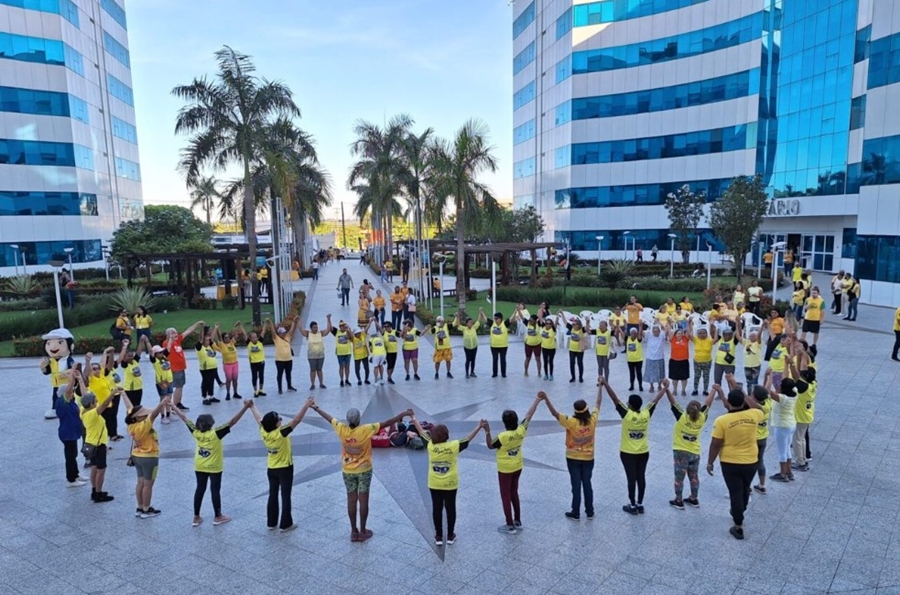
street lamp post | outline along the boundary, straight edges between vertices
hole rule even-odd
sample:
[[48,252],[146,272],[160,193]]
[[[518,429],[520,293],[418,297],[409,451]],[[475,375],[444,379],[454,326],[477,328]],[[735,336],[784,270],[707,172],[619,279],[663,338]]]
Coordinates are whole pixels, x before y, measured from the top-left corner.
[[777,242],[772,246],[773,250],[773,255],[772,278],[773,281],[772,298],[773,309],[777,301],[777,297],[778,283],[777,284],[778,258],[779,250],[783,249],[786,245],[786,242]]
[[667,234],[670,239],[670,278],[674,278],[674,245],[676,237],[676,234]]
[[711,242],[707,242],[708,252],[707,275],[707,289],[711,288],[711,277],[712,255],[712,248],[713,246]]
[[16,276],[19,276],[19,266],[18,268],[19,260],[19,248],[18,244],[11,244],[10,246],[14,251],[14,261]]
[[74,250],[74,247],[68,247],[63,249],[66,253],[68,257],[69,268],[69,272],[70,280],[74,282],[75,281],[74,276],[74,271],[72,258],[72,254]]
[[630,231],[624,231],[623,234],[624,241],[625,247],[625,251],[623,259],[627,259],[628,257],[628,243]]
[[444,315],[444,267],[445,261],[442,257],[439,261],[439,267],[440,289],[440,314],[442,318]]
[[63,316],[63,310],[61,298],[59,275],[59,269],[65,265],[65,261],[51,260],[48,264],[53,267],[53,274],[55,290],[57,308],[59,328],[65,328]]
[[597,267],[598,277],[599,277],[601,273],[602,251],[602,241],[604,240],[604,236],[596,236],[598,243],[598,269]]
[[762,239],[758,239],[759,256],[758,261],[758,279],[762,280],[762,272],[764,252],[765,244]]

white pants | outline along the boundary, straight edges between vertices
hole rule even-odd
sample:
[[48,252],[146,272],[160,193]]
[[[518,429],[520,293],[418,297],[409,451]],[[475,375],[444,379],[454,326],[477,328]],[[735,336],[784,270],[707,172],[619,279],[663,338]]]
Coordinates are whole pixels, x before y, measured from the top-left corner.
[[776,451],[778,455],[779,462],[783,463],[791,460],[791,442],[794,435],[795,427],[772,427],[771,430],[775,443]]

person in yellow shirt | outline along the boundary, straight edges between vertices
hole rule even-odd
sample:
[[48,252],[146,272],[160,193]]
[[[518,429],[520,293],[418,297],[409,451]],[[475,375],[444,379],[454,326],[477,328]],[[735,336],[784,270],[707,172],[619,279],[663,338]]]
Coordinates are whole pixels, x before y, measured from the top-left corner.
[[236,322],[232,333],[226,332],[222,334],[219,322],[214,326],[215,340],[214,347],[216,351],[222,354],[222,360],[226,391],[226,401],[230,400],[233,391],[235,399],[242,400],[243,398],[238,392],[237,385],[238,387],[239,364],[236,342],[237,337],[241,337],[246,341],[246,335],[240,322]]
[[[372,537],[373,533],[367,526],[369,507],[369,495],[372,476],[372,450],[371,439],[382,428],[390,428],[407,416],[412,417],[413,411],[409,409],[381,422],[361,425],[359,410],[353,407],[346,412],[346,422],[339,421],[322,409],[313,401],[310,408],[331,424],[341,443],[342,469],[343,480],[347,494],[348,514],[351,526],[351,542],[364,542]],[[357,513],[360,522],[357,526]]]
[[393,326],[392,321],[386,321],[383,328],[377,327],[384,340],[386,356],[387,380],[388,384],[395,384],[392,378],[393,372],[395,368],[396,362],[402,341],[400,334]]
[[141,405],[143,392],[143,382],[141,369],[139,363],[140,355],[128,349],[130,345],[129,339],[123,339],[120,351],[116,365],[122,370],[125,393],[133,408]]
[[669,297],[666,302],[663,306],[666,313],[671,314],[675,312],[676,308],[676,304],[673,298]]
[[729,531],[734,538],[740,540],[744,539],[743,523],[745,510],[749,501],[753,479],[758,469],[759,451],[757,443],[757,429],[764,416],[759,403],[751,396],[747,395],[740,389],[736,388],[729,391],[725,404],[729,412],[717,418],[714,423],[708,457],[707,472],[713,474],[715,460],[719,457],[722,474],[729,492],[732,516],[734,524]]
[[799,282],[794,284],[794,289],[791,300],[791,311],[795,319],[799,320],[803,320],[803,308],[806,297],[806,293],[802,286]]
[[781,342],[781,338],[784,333],[785,325],[785,320],[776,309],[772,309],[769,315],[769,318],[765,320],[763,327],[768,330],[769,337],[767,343],[766,352],[764,358],[765,362],[769,362],[773,351]]
[[410,381],[410,366],[412,366],[414,379],[418,381],[420,378],[418,375],[418,363],[419,337],[429,331],[430,325],[420,331],[414,327],[413,319],[410,318],[405,320],[400,334],[403,340],[403,351],[404,367],[406,374],[405,380]]
[[598,325],[598,329],[594,332],[595,336],[595,351],[598,367],[598,375],[609,379],[609,363],[612,346],[612,333],[606,320],[601,320]]
[[498,363],[502,377],[506,378],[506,357],[509,345],[508,330],[508,324],[512,324],[513,318],[506,320],[500,312],[496,312],[493,316],[493,321],[490,327],[490,345],[492,357],[492,377],[496,378],[498,374]]
[[497,451],[497,463],[501,500],[506,522],[505,532],[513,535],[522,527],[518,485],[524,463],[522,447],[530,421],[535,413],[539,403],[547,396],[542,390],[537,395],[520,425],[516,411],[506,409],[501,416],[505,430],[492,439],[489,423],[484,425],[487,448]]
[[565,513],[566,518],[579,521],[583,491],[585,512],[588,519],[592,519],[595,513],[592,483],[592,475],[594,467],[595,436],[602,398],[602,387],[598,387],[596,399],[593,410],[589,410],[588,403],[580,398],[573,403],[574,412],[572,416],[567,416],[557,411],[547,395],[543,399],[551,415],[565,428],[566,461],[570,478],[572,498],[570,511]]
[[[254,397],[266,396],[264,389],[265,357],[265,349],[261,339],[269,330],[270,326],[264,325],[260,334],[255,331],[250,332],[247,336],[247,352],[251,373],[251,378]],[[242,325],[239,321],[241,332],[246,335]]]
[[843,320],[856,321],[857,315],[858,304],[861,293],[861,288],[858,280],[848,273],[846,274],[847,282],[847,316],[843,318]]
[[[289,435],[303,419],[307,411],[314,403],[313,397],[309,397],[300,410],[286,425],[282,425],[282,419],[279,413],[271,411],[262,416],[253,401],[250,402],[250,409],[260,429],[260,435],[267,452],[267,471],[269,490],[267,505],[267,526],[270,531],[279,526],[282,533],[296,529],[292,515],[291,495],[294,477],[292,446]],[[279,524],[279,493],[281,498],[280,519]]]
[[405,296],[401,291],[400,286],[395,286],[394,290],[389,297],[391,304],[391,326],[395,329],[399,329],[403,319],[403,311],[405,300]]
[[340,386],[350,386],[349,376],[350,370],[350,363],[353,353],[353,334],[348,325],[344,320],[340,320],[337,328],[332,328],[332,333],[335,337],[335,352],[338,360],[339,370]]
[[621,307],[616,307],[609,319],[609,323],[611,326],[612,332],[618,343],[619,347],[623,347],[625,339],[624,328],[625,330],[625,317],[622,311]]
[[636,379],[640,390],[643,393],[643,364],[644,360],[643,345],[644,335],[642,330],[632,326],[629,329],[629,334],[626,340],[626,358],[629,371],[630,391],[634,391],[634,385]]
[[449,380],[453,378],[451,371],[452,356],[452,352],[449,328],[443,316],[438,316],[431,330],[434,337],[434,346],[433,361],[435,368],[435,379],[439,379],[439,370],[441,362],[445,362],[446,376]]
[[368,336],[368,345],[370,357],[370,362],[373,368],[373,381],[375,385],[384,385],[384,369],[387,353],[386,341],[383,335],[381,328],[376,321],[376,326],[377,332]]
[[[763,258],[765,269],[771,273],[771,269],[774,257],[772,251],[768,251],[764,253]],[[767,277],[771,277],[770,273]]]
[[153,318],[148,313],[145,307],[139,305],[137,312],[134,316],[134,326],[136,333],[137,344],[136,350],[139,354],[142,349],[149,352],[151,346]]
[[[288,392],[297,392],[292,383],[293,351],[291,345],[293,334],[296,329],[298,321],[297,316],[291,321],[289,329],[279,325],[272,334],[273,341],[275,348],[275,353],[276,377],[278,389],[278,394],[282,394],[282,384],[283,378],[286,379],[287,388]],[[266,319],[271,330],[274,326],[271,320]]]
[[137,503],[136,515],[143,519],[151,518],[159,515],[160,511],[151,506],[153,488],[158,470],[160,452],[157,432],[153,426],[155,420],[163,410],[169,407],[171,400],[168,396],[161,400],[157,407],[152,410],[145,407],[135,406],[128,400],[127,393],[124,398],[126,405],[126,413],[125,422],[128,432],[132,439],[131,461],[137,473],[137,483],[135,491]]
[[895,341],[893,347],[891,359],[894,361],[900,361],[900,339],[900,308],[898,308],[895,313],[893,328],[895,336]]
[[767,446],[767,441],[770,433],[768,424],[773,406],[773,400],[768,397],[768,389],[756,383],[751,390],[752,397],[757,400],[763,413],[763,419],[758,423],[757,430],[758,464],[757,469],[758,483],[753,485],[753,489],[762,494],[766,494],[766,484],[767,472],[765,464],[764,456]]
[[103,491],[103,487],[107,465],[107,449],[109,438],[105,421],[102,416],[112,403],[112,399],[107,398],[100,402],[95,394],[89,390],[82,394],[80,401],[82,410],[81,417],[84,428],[84,447],[83,451],[91,466],[90,480],[92,488],[91,498],[92,502],[106,502],[113,501],[114,497]]
[[817,394],[816,369],[810,367],[799,373],[795,366],[791,363],[792,375],[799,379],[796,383],[797,397],[794,412],[796,427],[792,443],[792,468],[804,472],[809,470],[807,453],[808,431],[815,418],[815,401]]
[[[576,366],[578,373],[577,378],[579,382],[583,382],[584,362],[584,351],[590,348],[590,328],[582,325],[581,318],[573,316],[566,324],[568,336],[570,383],[576,382]],[[557,315],[561,318],[563,314],[561,309]]]
[[818,286],[812,287],[810,298],[806,298],[803,312],[802,341],[806,342],[807,333],[813,333],[813,342],[810,348],[814,355],[817,351],[817,343],[821,324],[824,320],[825,316],[825,300],[820,296]]
[[[670,390],[666,392],[676,422],[673,429],[673,441],[674,481],[675,499],[669,501],[670,505],[679,510],[685,510],[685,501],[693,507],[699,507],[698,495],[699,491],[699,465],[701,453],[701,433],[707,420],[708,410],[721,388],[714,385],[703,404],[696,400],[691,400],[685,409],[678,403]],[[687,476],[690,487],[690,498],[683,499],[684,477]]]
[[527,318],[522,314],[522,310],[517,309],[514,315],[517,319],[517,325],[524,325],[525,358],[524,369],[524,376],[528,378],[531,360],[534,358],[539,378],[542,375],[541,342],[540,330],[541,324],[537,315],[531,315]]
[[209,405],[220,402],[214,395],[215,380],[217,373],[218,363],[216,357],[215,335],[212,329],[206,328],[202,330],[201,340],[195,346],[201,378],[201,394],[203,405]]
[[637,300],[636,296],[631,296],[629,303],[624,306],[626,318],[626,324],[625,333],[627,337],[633,327],[641,331],[643,327],[641,319],[641,312],[643,311],[643,307]]
[[209,414],[200,414],[195,423],[190,421],[180,409],[172,408],[174,412],[186,425],[196,443],[194,462],[196,481],[193,503],[194,513],[191,527],[198,527],[203,521],[201,512],[202,502],[209,484],[214,512],[213,526],[217,526],[229,522],[232,518],[222,513],[221,498],[221,484],[224,468],[224,457],[222,440],[240,420],[246,411],[251,408],[252,400],[245,399],[241,408],[230,421],[216,428],[214,417]]
[[712,361],[712,353],[714,341],[709,335],[709,330],[705,327],[700,327],[695,330],[693,326],[693,321],[689,321],[688,332],[694,347],[693,370],[694,375],[692,396],[697,396],[699,393],[699,387],[702,376],[704,387],[704,393],[709,393],[709,379]]
[[131,337],[133,330],[133,326],[126,309],[122,309],[119,314],[115,322],[115,332],[112,339],[121,340]]
[[435,531],[435,545],[440,546],[444,545],[443,522],[444,510],[446,510],[447,526],[446,542],[449,546],[455,543],[456,499],[459,483],[458,456],[487,424],[486,420],[481,420],[465,439],[459,440],[449,440],[449,429],[443,424],[436,425],[429,431],[425,431],[414,414],[412,420],[419,434],[427,443],[429,466],[428,485],[432,500],[432,514]]
[[694,307],[690,300],[689,296],[683,296],[680,302],[682,309],[689,315],[694,312]]
[[[354,329],[352,338],[354,370],[358,386],[371,384],[369,378],[370,374],[368,342],[367,333],[371,320],[362,326]],[[364,368],[364,382],[361,376],[360,371],[360,367]]]
[[635,515],[644,513],[643,499],[646,485],[645,476],[646,468],[649,458],[649,440],[648,433],[650,419],[658,403],[664,395],[669,394],[669,383],[667,379],[663,380],[661,388],[648,406],[643,408],[643,399],[638,394],[630,394],[627,406],[621,402],[604,377],[599,380],[601,390],[605,388],[609,397],[615,406],[616,412],[622,417],[620,447],[620,456],[627,480],[629,503],[621,507],[624,512]]
[[454,327],[462,333],[463,337],[463,345],[465,357],[465,378],[477,378],[475,371],[475,363],[479,341],[477,332],[479,328],[487,322],[483,309],[479,309],[479,314],[477,320],[473,320],[470,316],[465,318],[464,324],[460,324],[460,311],[457,312],[454,319]]
[[120,380],[119,374],[114,371],[114,360],[113,353],[114,349],[111,345],[103,351],[99,363],[92,361],[93,353],[86,353],[84,368],[90,371],[87,381],[89,390],[95,394],[99,404],[109,400],[110,404],[104,410],[102,416],[106,425],[106,431],[110,441],[116,442],[122,440],[124,436],[118,435],[118,413],[122,394],[124,393],[124,387],[119,386]]
[[794,266],[791,272],[791,281],[795,284],[800,282],[802,278],[804,272],[802,266]]
[[386,301],[382,294],[381,289],[376,290],[376,294],[373,299],[374,313],[376,319],[383,325],[385,320],[385,311]]
[[326,314],[326,325],[324,331],[320,330],[316,321],[310,321],[308,330],[300,329],[301,335],[307,339],[307,356],[310,372],[310,390],[314,390],[317,379],[321,389],[327,388],[324,384],[323,372],[325,357],[325,352],[324,337],[332,334],[334,329],[331,321],[332,319],[331,314]]
[[542,327],[540,331],[541,343],[541,354],[544,374],[543,379],[546,381],[553,381],[553,376],[555,369],[555,356],[557,349],[557,334],[558,322],[550,314],[544,318],[539,318]]

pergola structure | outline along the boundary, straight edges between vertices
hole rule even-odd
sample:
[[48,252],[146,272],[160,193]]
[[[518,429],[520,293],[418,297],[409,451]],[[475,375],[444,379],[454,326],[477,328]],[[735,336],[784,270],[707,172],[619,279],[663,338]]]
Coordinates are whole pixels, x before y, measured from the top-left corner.
[[[500,269],[500,285],[510,285],[512,270],[510,259],[516,254],[523,252],[529,252],[531,256],[531,283],[537,282],[537,250],[545,249],[562,246],[556,242],[523,242],[521,243],[465,244],[465,256],[485,254],[493,256],[499,255]],[[431,240],[429,257],[438,252],[457,252],[457,241],[437,240]],[[468,258],[464,264],[465,276],[465,287],[469,287],[469,265]],[[434,262],[430,257],[428,262]]]

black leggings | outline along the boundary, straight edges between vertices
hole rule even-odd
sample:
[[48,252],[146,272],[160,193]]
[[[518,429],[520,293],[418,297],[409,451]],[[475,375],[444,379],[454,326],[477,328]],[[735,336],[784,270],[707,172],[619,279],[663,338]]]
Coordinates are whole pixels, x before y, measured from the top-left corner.
[[[286,467],[267,470],[269,493],[267,505],[267,527],[274,528],[277,524],[282,530],[293,525],[291,506],[291,497],[293,478],[293,465]],[[281,497],[281,513],[279,526],[279,492]]]
[[542,348],[541,353],[545,374],[552,376],[554,372],[554,363],[556,348]]
[[78,450],[78,440],[63,440],[65,462],[66,478],[69,483],[75,482],[79,475],[79,469],[77,460]]
[[630,385],[630,390],[634,390],[635,378],[642,390],[643,375],[642,372],[643,361],[637,362],[628,362]]
[[764,361],[770,361],[771,356],[775,348],[780,344],[782,335],[781,334],[770,337],[767,345],[764,357]]
[[288,389],[293,388],[292,383],[292,371],[293,363],[292,359],[287,361],[276,361],[276,375],[278,390],[282,391],[282,379],[286,374],[287,385]]
[[395,367],[397,358],[397,352],[392,353],[388,352],[386,355],[387,370],[389,373],[393,371]]
[[118,435],[117,427],[118,412],[121,398],[119,394],[110,397],[112,400],[109,406],[105,409],[101,415],[104,419],[108,435],[111,437]]
[[464,348],[465,358],[465,373],[468,375],[474,374],[475,370],[475,362],[477,351],[477,347],[475,348]]
[[365,380],[368,381],[369,380],[370,370],[368,358],[354,360],[355,374],[357,380],[360,381],[360,370],[361,364],[364,369],[365,373]]
[[443,519],[443,510],[446,508],[448,536],[454,535],[456,516],[456,500],[457,490],[442,490],[430,489],[433,508],[432,514],[436,537],[443,537],[442,523]]
[[506,375],[506,358],[508,347],[491,347],[492,359],[492,375],[496,377],[498,373],[498,359],[499,357],[500,373],[504,378]]
[[208,482],[210,484],[211,492],[211,496],[215,517],[221,516],[221,500],[220,493],[222,477],[222,472],[214,473],[195,471],[196,479],[197,483],[194,496],[194,515],[199,517]]
[[133,407],[137,408],[141,406],[142,401],[143,389],[138,389],[136,390],[126,390],[125,392],[127,396]]
[[213,397],[217,373],[217,369],[211,369],[209,370],[200,370],[201,376],[201,395],[203,399],[207,399]]
[[251,362],[250,364],[252,383],[252,387],[262,389],[264,384],[265,361],[260,362]]
[[576,378],[575,374],[576,366],[577,364],[578,372],[578,378],[583,381],[584,363],[583,364],[584,356],[584,352],[580,351],[573,351],[569,350],[569,357],[570,379],[573,380]]
[[[628,494],[629,500],[632,505],[643,503],[646,484],[645,479],[645,472],[649,457],[649,452],[638,454],[633,454],[620,452],[620,457],[626,474],[626,478],[628,486]],[[635,485],[637,488],[637,499],[635,499]]]

